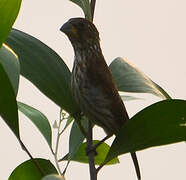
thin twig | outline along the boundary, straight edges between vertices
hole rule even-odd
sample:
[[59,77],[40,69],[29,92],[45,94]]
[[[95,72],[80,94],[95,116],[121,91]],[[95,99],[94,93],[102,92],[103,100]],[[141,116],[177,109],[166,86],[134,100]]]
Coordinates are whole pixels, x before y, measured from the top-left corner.
[[89,161],[90,178],[92,180],[97,180],[97,174],[95,166],[95,151],[93,149],[93,143],[92,130],[93,128],[92,123],[89,119],[88,127],[87,142],[87,154]]
[[22,139],[18,139],[19,142],[22,148],[28,155],[36,167],[36,169],[37,167],[39,171],[42,176],[46,175],[45,174],[43,170],[38,163],[33,157],[29,151],[21,140]]
[[96,0],[91,0],[90,6],[91,8],[91,16],[92,14],[91,18],[92,16],[92,21],[93,21],[95,9]]
[[61,171],[60,166],[59,168],[58,156],[59,142],[61,134],[60,131],[61,124],[63,120],[64,117],[61,118],[62,110],[60,112],[60,119],[59,124],[57,130],[57,134],[56,145],[54,154],[54,158],[55,160],[56,166],[60,175],[62,176],[63,174]]
[[138,180],[141,180],[141,176],[140,169],[138,161],[136,154],[137,153],[131,153],[131,156],[135,167],[136,173]]
[[94,146],[95,150],[96,149],[101,145],[109,138],[112,136],[108,135],[105,137],[96,144]]
[[62,177],[62,173],[61,170],[59,166],[58,159],[58,152],[59,140],[60,138],[59,129],[57,135],[56,146],[54,156],[55,162],[59,173]]
[[103,163],[96,169],[97,175],[98,173],[101,169],[106,163]]
[[70,160],[69,160],[66,165],[65,169],[63,171],[63,176],[64,176],[68,167],[70,163]]

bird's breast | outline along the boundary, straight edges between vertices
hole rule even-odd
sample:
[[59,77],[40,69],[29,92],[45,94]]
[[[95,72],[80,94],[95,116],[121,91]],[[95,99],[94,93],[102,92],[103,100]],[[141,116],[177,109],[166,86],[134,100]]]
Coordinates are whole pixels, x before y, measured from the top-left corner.
[[[113,134],[109,132],[110,127],[112,127],[112,129],[118,129],[118,125],[113,121],[113,115],[110,109],[111,104],[110,99],[107,94],[104,94],[102,90],[102,86],[100,86],[101,82],[98,84],[94,82],[90,74],[89,70],[85,65],[74,63],[74,66],[72,74],[72,90],[76,101],[83,113],[96,124],[104,128],[104,130],[109,134]],[[91,75],[94,76],[94,74]]]

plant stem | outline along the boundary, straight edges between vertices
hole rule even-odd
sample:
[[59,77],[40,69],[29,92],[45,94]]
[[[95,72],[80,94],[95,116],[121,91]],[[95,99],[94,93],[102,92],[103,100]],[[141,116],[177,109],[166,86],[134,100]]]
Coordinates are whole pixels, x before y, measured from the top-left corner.
[[[89,166],[90,176],[90,180],[97,180],[97,171],[95,165],[95,154],[96,149],[93,150],[93,134],[92,130],[93,130],[92,122],[89,120],[88,126],[88,130],[86,138],[87,140],[87,154],[89,161]],[[90,5],[91,9],[91,13],[92,23],[93,21],[95,9],[96,0],[91,0]]]
[[96,169],[97,173],[98,173],[105,164],[106,163],[103,163]]
[[90,6],[91,8],[91,16],[92,14],[91,18],[92,16],[92,21],[93,21],[95,9],[96,0],[91,0]]
[[136,172],[136,173],[138,180],[141,180],[141,175],[138,161],[136,154],[137,153],[130,153],[132,158],[133,162]]
[[61,121],[62,123],[61,115],[61,111],[60,114],[60,119],[59,124],[57,130],[57,134],[56,145],[54,154],[54,158],[55,160],[56,166],[60,175],[62,176],[63,174],[61,171],[60,166],[59,168],[58,155],[58,150],[60,137],[61,133],[60,134]]
[[87,154],[89,161],[90,178],[92,180],[97,180],[97,172],[95,166],[95,151],[93,149],[93,145],[92,130],[92,124],[90,120],[89,121],[88,127],[87,142]]

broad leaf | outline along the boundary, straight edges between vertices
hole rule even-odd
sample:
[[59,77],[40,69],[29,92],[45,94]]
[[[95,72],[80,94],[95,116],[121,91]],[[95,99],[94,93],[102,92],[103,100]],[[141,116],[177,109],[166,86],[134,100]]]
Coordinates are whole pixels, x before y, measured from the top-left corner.
[[[57,174],[57,171],[53,164],[48,160],[42,159],[34,159],[34,160],[40,168],[36,167],[35,162],[34,164],[33,160],[29,160],[24,162],[14,169],[14,170],[11,174],[8,180],[41,180],[41,178],[47,175],[52,174]],[[42,170],[42,174],[41,172]]]
[[89,0],[69,0],[76,4],[83,10],[85,17],[89,20],[91,20],[91,12]]
[[0,115],[11,129],[18,138],[19,138],[19,130],[18,119],[18,115],[17,104],[14,90],[7,74],[4,68],[0,62]]
[[[97,154],[95,157],[95,164],[97,165],[101,165],[101,163],[103,163],[110,148],[106,143],[101,144],[96,150]],[[73,158],[71,160],[83,163],[89,163],[88,158],[86,154],[86,151],[87,143],[82,143],[78,150],[75,154]],[[107,165],[112,165],[118,163],[119,163],[119,159],[117,158],[115,158],[113,159],[106,164]],[[69,160],[68,159],[68,153],[64,158],[59,161]],[[98,140],[94,140],[94,144],[97,144],[99,141]]]
[[171,98],[160,86],[155,83],[142,72],[139,70],[134,66],[125,58],[119,58],[121,57],[117,58],[116,58],[109,66],[112,73],[115,81],[117,85],[119,91],[129,92],[142,93],[150,93],[155,95],[163,99],[169,99]]
[[165,100],[154,104],[144,109],[138,113],[127,122],[123,127],[120,132],[116,137],[112,145],[106,160],[108,161],[117,156],[125,153],[139,151],[137,150],[142,150],[146,148],[178,142],[186,140],[186,101],[182,100]]
[[65,178],[59,175],[51,174],[53,175],[48,175],[41,179],[42,180],[65,180]]
[[21,2],[21,0],[0,0],[0,47],[1,47],[3,42],[4,42],[8,35],[15,20],[18,14],[20,8]]
[[17,56],[8,46],[4,45],[0,48],[0,62],[3,66],[7,73],[9,77],[11,82],[14,89],[15,94],[17,95],[19,83],[20,66],[19,61]]
[[42,134],[46,140],[49,145],[50,147],[51,145],[51,139],[52,133],[50,124],[46,116],[36,109],[23,103],[19,102],[18,103],[18,109],[32,121]]
[[42,92],[53,101],[63,109],[72,114],[77,111],[77,107],[71,93],[70,84],[70,80],[71,74],[68,68],[62,59],[50,48],[37,39],[23,32],[13,29],[10,34],[6,42],[18,55],[19,57],[21,69],[21,74],[35,85]]

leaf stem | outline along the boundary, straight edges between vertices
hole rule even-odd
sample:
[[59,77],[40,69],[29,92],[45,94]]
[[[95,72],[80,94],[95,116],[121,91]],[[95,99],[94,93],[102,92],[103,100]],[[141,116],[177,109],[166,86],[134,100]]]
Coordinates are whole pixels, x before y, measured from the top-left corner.
[[93,21],[95,9],[96,0],[91,0],[90,6],[91,8],[91,15],[92,21]]

